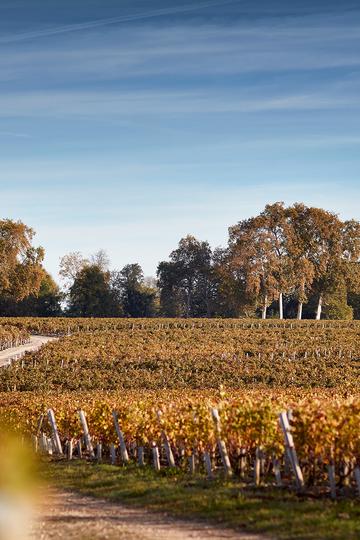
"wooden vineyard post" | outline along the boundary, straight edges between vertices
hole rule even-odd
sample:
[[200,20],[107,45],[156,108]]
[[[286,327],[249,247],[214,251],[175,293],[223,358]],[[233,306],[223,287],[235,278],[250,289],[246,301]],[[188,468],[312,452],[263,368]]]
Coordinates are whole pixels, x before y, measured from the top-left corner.
[[360,467],[358,466],[357,465],[354,469],[354,473],[357,489],[358,495],[360,498]]
[[80,421],[83,429],[86,449],[89,453],[91,458],[95,458],[95,455],[91,439],[85,414],[83,410],[80,410],[79,413]]
[[255,453],[254,472],[254,482],[255,486],[259,486],[260,484],[261,464],[261,449],[257,446]]
[[156,471],[160,471],[160,462],[159,451],[157,446],[154,442],[152,448],[153,461],[154,467]]
[[304,481],[301,469],[298,460],[294,444],[289,421],[288,417],[286,412],[282,412],[279,416],[279,420],[281,428],[283,432],[285,442],[285,446],[287,451],[291,466],[293,470],[295,476],[297,488],[300,490],[304,488]]
[[82,459],[82,447],[81,438],[80,438],[77,443],[77,447],[78,457],[80,459]]
[[47,453],[47,442],[46,435],[42,432],[40,436],[40,440],[39,447],[41,452],[43,453]]
[[211,413],[212,411],[212,416],[215,424],[217,435],[217,444],[221,459],[224,469],[226,476],[232,476],[232,470],[230,461],[225,443],[220,436],[221,432],[220,419],[218,411],[216,408],[212,408]]
[[68,440],[67,452],[67,456],[68,460],[72,460],[73,458],[73,439],[69,439],[71,440]]
[[102,445],[101,443],[97,443],[96,450],[96,460],[99,462],[103,461],[102,460]]
[[274,457],[273,460],[273,469],[277,487],[281,487],[282,485],[282,480],[281,475],[280,464],[278,459]]
[[49,455],[53,455],[54,446],[52,438],[50,438],[46,437],[47,451],[47,452]]
[[336,487],[335,470],[335,466],[333,461],[332,459],[330,463],[328,466],[328,472],[330,488],[330,494],[332,499],[336,499]]
[[188,458],[189,466],[189,470],[191,475],[194,475],[196,471],[196,464],[195,453],[193,452]]
[[110,446],[110,460],[112,465],[115,465],[116,463],[116,449],[114,444],[112,443]]
[[35,435],[33,435],[32,438],[33,449],[36,454],[38,451],[38,437]]
[[63,452],[58,430],[56,423],[54,411],[52,409],[48,409],[47,414],[48,414],[48,418],[52,429],[52,436],[54,443],[55,450],[58,454],[63,455]]
[[211,457],[209,452],[204,452],[203,458],[204,460],[204,464],[208,479],[212,479],[213,477],[212,466],[211,461]]
[[246,452],[245,448],[241,448],[240,451],[240,462],[239,466],[240,470],[240,478],[243,480],[245,478],[246,460]]
[[145,466],[144,453],[144,448],[145,447],[142,446],[138,447],[138,465],[142,467]]
[[345,459],[343,465],[343,485],[345,486],[349,486],[350,484],[349,471],[350,473],[350,464],[348,459]]
[[[175,461],[171,447],[169,440],[165,431],[163,429],[161,432],[164,444],[165,451],[169,467],[175,467]],[[157,414],[158,420],[161,427],[161,420],[162,412],[158,410]]]
[[42,413],[39,418],[38,423],[37,431],[36,435],[39,439],[41,432],[42,426],[45,415],[46,414]]
[[113,411],[112,416],[113,414],[114,423],[116,432],[119,440],[120,446],[120,450],[122,461],[126,464],[129,462],[129,458],[125,442],[124,436],[120,428],[116,411]]

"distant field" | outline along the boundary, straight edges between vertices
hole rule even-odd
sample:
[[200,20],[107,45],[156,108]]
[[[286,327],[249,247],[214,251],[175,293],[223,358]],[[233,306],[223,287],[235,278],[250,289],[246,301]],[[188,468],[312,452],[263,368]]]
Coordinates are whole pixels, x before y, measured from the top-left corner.
[[146,318],[142,319],[122,318],[80,318],[58,317],[54,318],[48,317],[44,318],[38,317],[0,317],[0,325],[12,325],[27,329],[30,333],[49,334],[65,334],[69,332],[142,328],[162,329],[183,328],[246,328],[250,329],[273,328],[283,328],[287,329],[310,328],[326,329],[335,328],[347,330],[351,329],[360,330],[360,320],[345,321],[335,320],[324,320],[318,321],[305,319],[300,321],[293,319],[284,320],[274,319],[261,320],[257,319],[220,319],[212,318],[208,319],[202,318],[187,319],[181,318]]
[[264,322],[241,320],[183,320],[69,319],[21,319],[8,321],[26,331],[61,335],[71,334],[49,344],[36,354],[29,354],[23,360],[0,372],[0,391],[16,390],[21,391],[54,391],[138,389],[217,389],[221,385],[230,389],[248,388],[253,386],[305,388],[317,387],[351,391],[358,390],[360,369],[360,323],[268,321]]

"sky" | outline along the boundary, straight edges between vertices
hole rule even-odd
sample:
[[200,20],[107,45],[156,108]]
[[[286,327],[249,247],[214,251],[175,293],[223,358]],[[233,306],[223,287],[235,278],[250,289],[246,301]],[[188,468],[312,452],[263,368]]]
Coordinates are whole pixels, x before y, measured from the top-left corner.
[[86,256],[102,248],[108,252],[112,268],[122,268],[126,263],[140,262],[146,275],[155,275],[158,262],[166,259],[182,237],[190,233],[214,246],[226,245],[228,227],[261,211],[266,203],[282,201],[288,204],[300,202],[332,210],[344,218],[360,219],[360,5],[358,1],[318,0],[221,0],[0,0],[0,217],[21,220],[36,229],[35,243],[46,249],[45,267],[57,278],[59,258],[70,251],[80,251]]

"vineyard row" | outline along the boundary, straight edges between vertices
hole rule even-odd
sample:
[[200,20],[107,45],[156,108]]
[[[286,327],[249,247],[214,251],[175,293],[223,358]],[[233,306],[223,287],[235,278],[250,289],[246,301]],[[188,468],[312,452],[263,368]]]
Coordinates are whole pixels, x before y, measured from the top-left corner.
[[360,330],[360,321],[350,321],[328,320],[317,321],[313,320],[303,320],[299,321],[272,319],[265,320],[251,319],[189,319],[169,318],[163,319],[159,318],[149,319],[105,318],[48,318],[26,317],[17,318],[11,317],[0,317],[0,326],[9,325],[27,329],[31,334],[54,335],[65,335],[77,332],[90,332],[96,330],[123,330],[146,329],[160,330],[173,329],[192,329],[196,328],[207,329],[287,329],[291,330],[304,329],[354,329]]
[[10,404],[6,409],[2,402],[2,416],[18,425],[19,431],[31,434],[42,451],[101,460],[124,464],[136,460],[140,465],[152,463],[156,469],[165,466],[206,473],[209,478],[223,473],[239,477],[245,483],[304,489],[318,493],[351,496],[360,488],[360,400],[352,398],[302,399],[294,409],[284,413],[285,393],[281,399],[265,400],[259,395],[255,398],[236,396],[217,401],[205,395],[194,397],[180,394],[170,402],[157,398],[155,393],[150,397],[120,396],[99,401],[93,397],[84,402],[84,410],[76,407],[72,397],[54,399],[54,410],[49,410],[42,404],[33,397],[20,410]]

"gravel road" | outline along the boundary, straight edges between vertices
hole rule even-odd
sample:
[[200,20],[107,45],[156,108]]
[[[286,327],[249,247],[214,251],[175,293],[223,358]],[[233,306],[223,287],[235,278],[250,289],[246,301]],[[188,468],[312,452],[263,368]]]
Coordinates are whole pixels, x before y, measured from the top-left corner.
[[179,520],[163,515],[156,514],[141,508],[130,508],[124,505],[67,492],[50,491],[47,495],[45,502],[38,512],[38,521],[32,532],[31,540],[51,540],[55,539],[80,540],[90,539],[97,540],[194,540],[265,540],[265,537],[223,529],[219,527],[201,522]]

